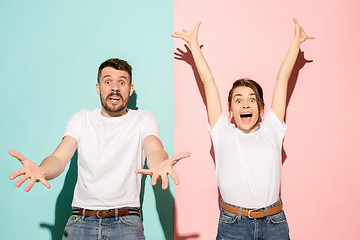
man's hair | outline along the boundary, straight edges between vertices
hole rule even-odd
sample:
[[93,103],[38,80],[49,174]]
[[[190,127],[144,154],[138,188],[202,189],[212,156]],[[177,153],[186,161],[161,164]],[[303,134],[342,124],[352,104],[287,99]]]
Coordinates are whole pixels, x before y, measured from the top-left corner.
[[106,67],[111,67],[118,70],[122,70],[128,72],[128,73],[130,77],[130,85],[132,82],[132,68],[127,62],[127,61],[116,58],[112,58],[107,60],[100,65],[98,71],[98,76],[97,80],[99,84],[100,82],[100,77],[102,69],[103,69]]

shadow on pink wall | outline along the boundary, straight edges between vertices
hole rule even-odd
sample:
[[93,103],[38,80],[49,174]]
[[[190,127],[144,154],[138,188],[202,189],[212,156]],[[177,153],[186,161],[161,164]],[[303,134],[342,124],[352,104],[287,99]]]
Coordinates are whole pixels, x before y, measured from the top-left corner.
[[[287,94],[286,105],[286,109],[288,108],[291,98],[297,82],[299,73],[301,69],[305,66],[305,64],[313,62],[313,60],[306,60],[304,56],[304,51],[302,51],[300,50],[291,75],[288,84]],[[287,158],[287,155],[283,145],[282,150],[282,163],[284,164]],[[287,115],[287,111],[286,110],[284,121],[286,122]],[[280,188],[280,192],[281,194],[281,190]]]

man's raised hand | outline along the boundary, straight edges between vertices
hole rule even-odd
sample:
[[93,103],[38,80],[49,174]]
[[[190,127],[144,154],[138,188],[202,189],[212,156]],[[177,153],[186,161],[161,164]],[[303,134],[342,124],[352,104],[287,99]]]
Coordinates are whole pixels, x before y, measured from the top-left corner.
[[183,152],[171,158],[165,160],[160,163],[156,166],[152,168],[148,169],[140,169],[136,170],[135,174],[144,174],[149,175],[153,178],[151,178],[151,183],[153,186],[156,185],[157,180],[160,179],[162,180],[162,189],[165,189],[164,190],[168,188],[168,175],[170,175],[176,185],[177,185],[181,182],[180,181],[176,173],[173,169],[173,166],[179,161],[184,158],[186,158],[190,156],[190,152]]
[[35,183],[36,182],[40,182],[49,189],[50,188],[50,184],[46,181],[45,177],[45,173],[42,171],[40,167],[30,160],[25,157],[20,153],[19,152],[14,150],[10,150],[9,153],[11,156],[16,158],[20,161],[23,166],[22,168],[12,173],[9,177],[9,179],[13,180],[18,177],[21,176],[17,181],[15,184],[16,187],[20,187],[27,179],[30,179],[28,184],[27,185],[24,190],[27,192],[31,190],[31,189]]

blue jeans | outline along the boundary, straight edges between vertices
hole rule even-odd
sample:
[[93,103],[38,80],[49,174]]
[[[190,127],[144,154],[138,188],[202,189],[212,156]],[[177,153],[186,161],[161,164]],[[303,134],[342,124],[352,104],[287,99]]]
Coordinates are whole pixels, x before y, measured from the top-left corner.
[[[267,216],[263,218],[253,219],[246,217],[237,215],[226,211],[221,209],[218,228],[218,231],[216,239],[221,240],[239,239],[246,240],[289,240],[289,230],[285,214],[283,210],[275,215]],[[276,205],[280,200],[280,198],[277,202],[267,207],[269,208]]]
[[66,225],[62,239],[65,240],[132,240],[145,240],[144,233],[142,224],[140,216],[135,215],[129,215],[120,217],[106,218],[88,217],[77,215],[71,215]]

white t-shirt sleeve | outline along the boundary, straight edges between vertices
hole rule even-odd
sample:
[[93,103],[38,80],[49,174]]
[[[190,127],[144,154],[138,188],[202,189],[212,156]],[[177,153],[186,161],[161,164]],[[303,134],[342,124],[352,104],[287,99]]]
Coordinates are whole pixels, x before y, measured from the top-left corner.
[[211,138],[215,146],[216,145],[220,140],[224,129],[230,126],[230,122],[229,121],[226,117],[224,113],[222,112],[219,118],[213,127],[214,128],[209,127],[211,126],[209,125],[208,129],[210,133]]
[[159,127],[159,125],[156,119],[151,112],[146,112],[148,113],[144,116],[142,130],[141,139],[143,143],[145,139],[145,138],[150,135],[153,135],[159,138],[160,138]]
[[266,125],[269,128],[276,138],[277,139],[282,142],[282,141],[284,138],[288,128],[287,127],[284,122],[281,122],[276,115],[272,109],[271,108],[264,119],[262,124]]
[[81,122],[84,112],[82,111],[78,111],[80,112],[75,113],[68,122],[65,129],[63,136],[63,137],[68,136],[70,136],[76,139],[77,142],[79,142],[82,131],[82,126]]

